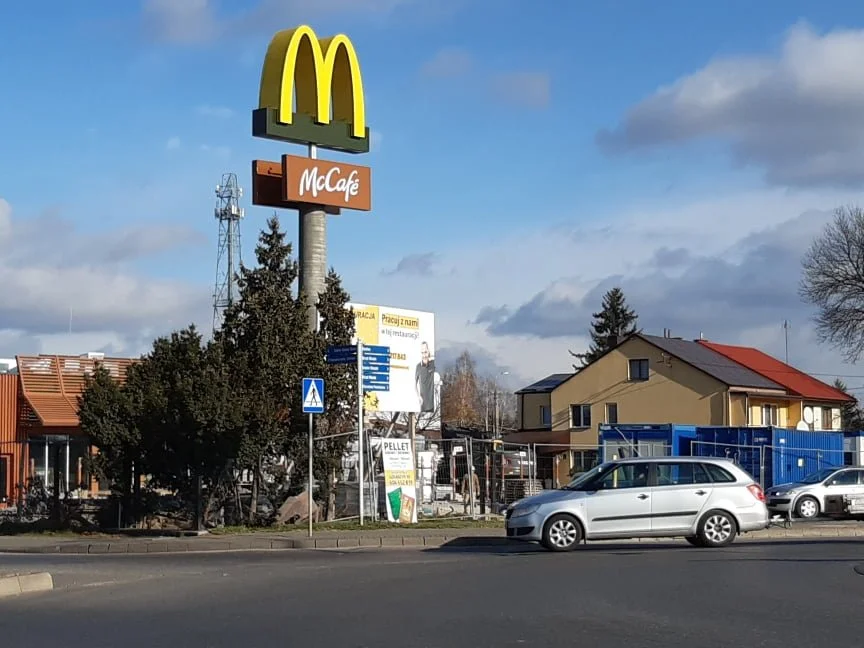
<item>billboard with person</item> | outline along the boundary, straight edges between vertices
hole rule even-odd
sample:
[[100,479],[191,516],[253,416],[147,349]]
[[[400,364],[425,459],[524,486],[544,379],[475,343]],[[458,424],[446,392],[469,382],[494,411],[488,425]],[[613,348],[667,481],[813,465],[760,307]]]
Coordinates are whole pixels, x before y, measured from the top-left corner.
[[393,307],[353,303],[348,305],[354,310],[357,339],[366,345],[390,346],[391,355],[389,391],[366,394],[366,410],[384,413],[411,412],[419,414],[421,420],[438,418],[440,381],[435,365],[435,343],[434,314],[430,312],[410,310]]

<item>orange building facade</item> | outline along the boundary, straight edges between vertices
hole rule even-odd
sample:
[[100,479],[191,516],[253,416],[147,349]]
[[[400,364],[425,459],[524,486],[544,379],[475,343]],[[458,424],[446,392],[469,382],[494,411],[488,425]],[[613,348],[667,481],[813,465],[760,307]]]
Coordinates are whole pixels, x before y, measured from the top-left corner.
[[106,368],[117,381],[123,382],[132,359],[86,356],[67,356],[45,355],[16,357],[18,374],[0,374],[0,507],[16,504],[37,479],[42,481],[46,488],[53,489],[57,478],[60,497],[82,498],[96,495],[99,485],[86,473],[86,458],[95,451],[81,430],[78,415],[77,398],[84,391],[87,376],[92,374],[98,364]]

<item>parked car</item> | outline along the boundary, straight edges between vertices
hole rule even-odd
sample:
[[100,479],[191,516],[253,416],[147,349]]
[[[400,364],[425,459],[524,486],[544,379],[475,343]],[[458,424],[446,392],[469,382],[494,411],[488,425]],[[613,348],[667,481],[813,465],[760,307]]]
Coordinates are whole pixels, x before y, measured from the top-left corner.
[[810,519],[816,517],[826,510],[826,496],[864,495],[864,470],[852,467],[844,468],[833,467],[820,470],[809,475],[798,482],[779,485],[767,489],[766,495],[769,511],[787,516],[792,513],[801,518]]
[[507,536],[517,540],[538,542],[551,551],[572,551],[581,541],[651,537],[684,537],[691,545],[703,547],[721,547],[730,544],[738,534],[764,529],[770,522],[763,491],[748,473],[728,459],[693,457],[653,457],[624,459],[605,463],[581,475],[563,488],[548,491],[517,501],[508,508],[505,515]]

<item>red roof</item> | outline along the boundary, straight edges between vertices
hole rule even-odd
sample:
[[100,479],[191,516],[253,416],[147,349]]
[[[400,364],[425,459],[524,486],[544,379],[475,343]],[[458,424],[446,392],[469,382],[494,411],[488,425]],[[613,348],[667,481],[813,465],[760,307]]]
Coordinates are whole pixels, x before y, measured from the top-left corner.
[[853,401],[852,397],[832,386],[818,380],[809,375],[754,348],[720,344],[703,340],[697,342],[749,369],[781,385],[791,392],[800,396],[805,399],[817,401]]

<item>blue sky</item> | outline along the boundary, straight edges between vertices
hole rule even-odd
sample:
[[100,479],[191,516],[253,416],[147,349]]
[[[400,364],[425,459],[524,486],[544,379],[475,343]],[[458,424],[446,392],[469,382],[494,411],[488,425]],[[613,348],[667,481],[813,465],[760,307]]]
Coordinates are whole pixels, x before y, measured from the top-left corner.
[[[677,327],[688,338],[703,328],[722,341],[751,343],[776,352],[781,319],[790,317],[804,370],[858,374],[815,345],[804,308],[791,297],[798,277],[780,276],[787,293],[770,313],[743,312],[719,325],[715,309],[729,309],[740,286],[729,280],[730,294],[682,315],[662,302],[681,299],[682,281],[694,271],[651,266],[658,249],[687,249],[690,259],[723,258],[734,277],[761,235],[775,242],[806,212],[808,224],[787,249],[799,252],[828,211],[854,196],[864,174],[804,169],[815,153],[836,160],[850,152],[830,145],[861,129],[826,118],[825,92],[805,116],[787,114],[791,138],[773,130],[779,120],[760,114],[771,90],[794,78],[798,94],[776,94],[781,107],[808,88],[794,65],[824,66],[814,78],[829,79],[863,40],[864,5],[854,2],[723,2],[609,0],[603,3],[526,3],[513,0],[235,0],[152,0],[143,3],[96,0],[86,3],[18,3],[6,9],[0,32],[0,82],[6,91],[0,105],[4,165],[0,191],[11,226],[0,266],[18,304],[0,312],[0,353],[79,351],[82,344],[137,354],[150,335],[193,319],[207,328],[216,256],[215,188],[223,172],[234,171],[248,190],[250,162],[302,149],[250,137],[250,124],[264,51],[274,31],[309,22],[321,36],[344,31],[354,40],[363,68],[374,151],[351,160],[374,167],[373,213],[347,212],[329,222],[329,257],[356,300],[436,311],[441,354],[469,348],[490,368],[508,367],[520,381],[569,367],[568,348],[580,349],[598,289],[620,281],[650,328]],[[243,228],[245,259],[270,210],[250,207]],[[734,115],[704,102],[738,83]],[[695,97],[675,90],[677,81],[698,74]],[[293,238],[297,217],[286,212],[281,219]],[[758,119],[773,127],[771,143],[759,134]],[[77,338],[66,335],[70,306]],[[60,277],[79,282],[64,290]],[[812,130],[818,146],[801,134]],[[819,137],[823,122],[834,129]]]

